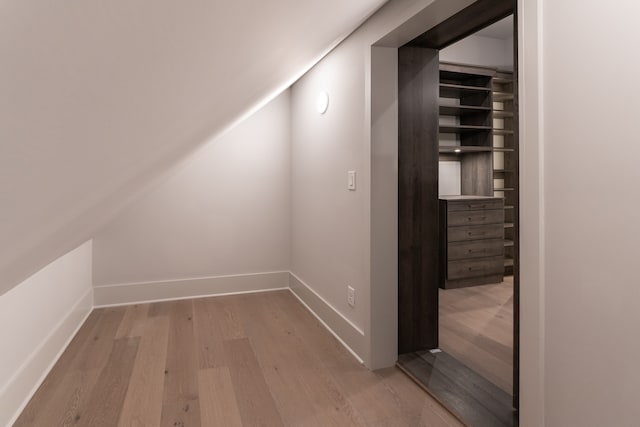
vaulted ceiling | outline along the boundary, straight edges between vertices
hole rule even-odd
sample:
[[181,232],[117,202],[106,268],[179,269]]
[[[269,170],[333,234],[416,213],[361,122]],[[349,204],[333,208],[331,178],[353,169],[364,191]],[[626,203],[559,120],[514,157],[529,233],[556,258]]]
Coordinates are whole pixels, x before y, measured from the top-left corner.
[[168,168],[204,142],[289,84],[387,0],[194,0],[186,2],[171,0],[74,0],[46,2],[31,0],[7,0],[0,2],[0,295],[41,267],[91,237],[96,230]]

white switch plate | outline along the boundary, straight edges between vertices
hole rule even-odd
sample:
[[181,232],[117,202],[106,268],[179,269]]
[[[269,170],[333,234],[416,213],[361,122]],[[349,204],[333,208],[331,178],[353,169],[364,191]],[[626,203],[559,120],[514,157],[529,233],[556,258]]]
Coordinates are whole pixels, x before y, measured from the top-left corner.
[[353,287],[349,286],[347,288],[347,301],[350,306],[354,307],[355,305],[355,290]]
[[357,190],[356,189],[356,172],[354,171],[348,171],[348,190],[353,191]]

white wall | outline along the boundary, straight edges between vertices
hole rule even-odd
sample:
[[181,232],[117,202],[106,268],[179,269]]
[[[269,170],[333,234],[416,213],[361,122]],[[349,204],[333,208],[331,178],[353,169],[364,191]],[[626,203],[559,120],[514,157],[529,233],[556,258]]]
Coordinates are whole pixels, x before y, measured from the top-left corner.
[[542,32],[543,24],[541,13],[542,0],[518,0],[518,62],[519,78],[518,91],[519,95],[520,219],[520,402],[519,420],[521,426],[543,426],[545,417],[544,407],[545,393],[544,381],[545,351],[544,333],[545,329],[544,298],[545,287],[544,273],[544,157],[543,120],[542,114],[543,102]]
[[302,2],[283,0],[194,1],[186,5],[171,0],[120,2],[77,0],[45,4],[35,0],[5,0],[0,3],[0,186],[0,294],[87,239],[167,170],[212,136],[288,85],[381,5],[385,0],[309,0]]
[[[386,274],[378,289],[388,298],[375,300],[384,307],[379,312],[372,307],[372,261],[377,269],[387,262],[393,267],[393,259],[378,259],[385,250],[371,247],[372,199],[370,183],[372,163],[371,130],[372,123],[371,98],[371,48],[383,37],[387,46],[400,46],[470,3],[470,1],[406,1],[390,2],[320,62],[292,87],[292,204],[291,271],[358,330],[362,331],[364,343],[359,352],[369,367],[374,366],[371,351],[375,337],[371,335],[372,316],[382,316],[382,310],[392,315],[398,305],[393,296],[397,287],[393,273]],[[314,108],[319,91],[327,91],[331,99],[328,112],[320,116]],[[385,329],[388,338],[379,348],[386,348],[387,355],[397,351],[392,318]],[[358,190],[353,192],[347,190],[347,170],[356,170],[358,174]],[[395,218],[396,203],[392,199],[386,207],[390,212],[379,212],[385,223]],[[356,305],[353,309],[346,302],[347,284],[356,288]],[[393,153],[386,155],[384,146],[376,155],[378,161],[393,162]],[[382,165],[381,172],[393,182],[393,165]],[[385,360],[375,361],[376,367],[392,364],[396,359],[387,356]],[[385,246],[393,249],[396,243],[391,232],[391,239]],[[393,31],[407,22],[409,30]],[[393,92],[398,80],[391,82],[389,90]],[[383,75],[393,76],[392,70],[387,70]],[[390,235],[382,231],[377,236]]]
[[[520,0],[522,36],[520,42],[522,113],[522,290],[522,426],[634,426],[640,417],[637,401],[640,352],[637,337],[639,289],[634,257],[640,225],[633,216],[638,204],[640,173],[635,165],[640,150],[633,140],[635,113],[640,110],[638,90],[631,84],[640,69],[632,44],[640,36],[633,20],[640,10],[636,2],[622,1],[622,9],[574,0]],[[370,317],[366,313],[344,307],[344,284],[353,277],[366,306],[370,284],[366,224],[370,214],[367,197],[360,192],[367,188],[369,155],[367,113],[368,91],[366,70],[370,31],[397,26],[418,9],[404,15],[395,8],[409,3],[393,2],[293,88],[293,110],[294,159],[305,162],[293,167],[292,269],[315,290],[368,333]],[[318,116],[314,109],[316,89],[329,90],[332,102],[327,116]],[[359,175],[359,192],[346,193],[346,170],[352,168],[366,171]],[[13,317],[0,322],[2,337],[15,337]],[[0,296],[1,317],[13,307],[25,307],[5,298]],[[345,71],[339,82],[322,78],[339,74],[332,67]],[[306,134],[296,124],[299,120],[313,131]],[[321,266],[326,265],[328,274],[311,264],[311,257]],[[612,23],[603,31],[592,31],[602,23]],[[350,241],[360,239],[360,254]],[[312,195],[331,198],[320,204]],[[315,232],[304,227],[327,226]],[[354,266],[355,273],[341,263]],[[333,257],[334,250],[345,258]],[[28,294],[21,299],[33,302]],[[330,116],[334,110],[344,114]],[[6,382],[7,369],[1,377]]]
[[440,61],[447,62],[466,64],[511,70],[513,69],[513,37],[506,40],[495,38],[475,35],[471,35],[448,47],[440,51]]
[[8,292],[0,296],[0,341],[2,349],[0,353],[0,425],[8,424],[13,417],[17,415],[72,337],[92,308],[91,264],[92,248],[90,241],[50,264]]
[[638,256],[640,192],[640,146],[637,135],[638,113],[640,109],[640,88],[633,83],[640,73],[640,57],[636,54],[640,31],[637,22],[640,6],[636,1],[620,0],[613,9],[609,3],[572,0],[544,0],[543,29],[544,114],[545,234],[545,410],[547,426],[637,426],[639,421],[640,359],[640,279],[638,273]]
[[461,161],[439,161],[438,193],[440,196],[447,195],[461,195]]
[[[363,103],[365,92],[363,77],[363,52],[359,55],[353,51],[362,48],[352,36],[296,83],[292,88],[292,246],[291,270],[303,281],[314,288],[335,308],[362,330],[365,316],[364,305],[358,300],[355,308],[349,307],[346,301],[347,285],[353,286],[357,294],[365,288],[363,244],[367,230],[362,220],[365,207],[366,182],[363,178],[363,125],[365,121]],[[323,116],[317,113],[314,101],[320,91],[327,91],[330,97],[329,109]],[[358,175],[356,192],[347,190],[347,173],[354,169]]]
[[369,247],[370,269],[368,280],[370,284],[369,297],[368,332],[368,366],[375,369],[393,364],[397,361],[398,337],[398,283],[398,210],[394,206],[398,196],[398,48],[375,46],[371,48],[371,107],[370,184],[370,210],[368,217],[370,225],[370,237],[367,243]]
[[124,211],[94,237],[94,285],[98,286],[268,272],[289,270],[290,178],[290,95],[288,89],[270,103],[222,136],[212,139],[192,159],[169,178]]

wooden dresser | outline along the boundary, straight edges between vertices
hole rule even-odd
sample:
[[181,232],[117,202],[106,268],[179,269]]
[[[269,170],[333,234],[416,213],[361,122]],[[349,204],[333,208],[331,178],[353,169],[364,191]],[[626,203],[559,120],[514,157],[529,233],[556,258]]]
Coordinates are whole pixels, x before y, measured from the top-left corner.
[[504,270],[504,202],[502,198],[485,196],[440,196],[440,242],[441,250],[440,287],[446,289],[465,287],[502,282]]

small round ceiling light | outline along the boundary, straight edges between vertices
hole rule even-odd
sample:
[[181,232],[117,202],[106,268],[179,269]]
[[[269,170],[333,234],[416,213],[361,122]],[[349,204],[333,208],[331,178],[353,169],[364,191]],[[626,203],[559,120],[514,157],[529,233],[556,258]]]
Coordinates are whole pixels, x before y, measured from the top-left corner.
[[328,108],[329,104],[329,97],[328,93],[324,92],[322,92],[318,95],[317,102],[317,109],[318,113],[323,114],[325,114]]

